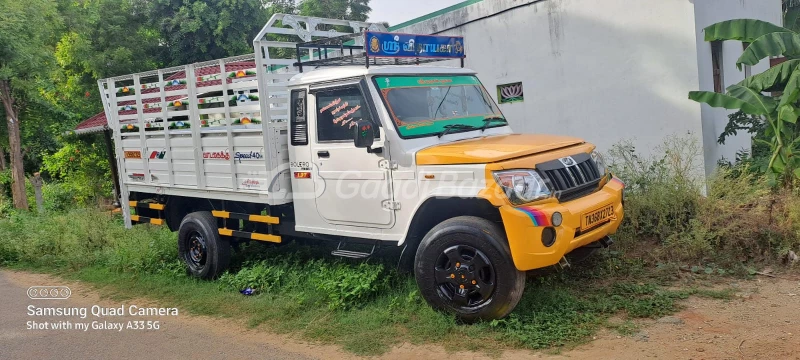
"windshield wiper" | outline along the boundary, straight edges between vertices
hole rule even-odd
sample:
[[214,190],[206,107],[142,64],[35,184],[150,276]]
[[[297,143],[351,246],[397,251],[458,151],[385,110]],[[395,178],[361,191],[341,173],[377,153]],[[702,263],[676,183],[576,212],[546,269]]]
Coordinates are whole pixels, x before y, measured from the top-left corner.
[[463,124],[449,124],[451,125],[446,125],[444,126],[444,130],[438,134],[439,139],[440,138],[447,134],[448,134],[457,130],[470,130],[477,129],[477,127],[469,125]]
[[493,115],[485,118],[483,119],[484,125],[480,128],[481,132],[485,131],[488,127],[491,124],[495,122],[501,122],[505,124],[508,124],[507,120],[503,117],[498,115]]
[[434,113],[433,118],[436,118],[440,110],[450,91],[452,87],[453,86],[449,86],[442,99],[438,105],[435,112]]

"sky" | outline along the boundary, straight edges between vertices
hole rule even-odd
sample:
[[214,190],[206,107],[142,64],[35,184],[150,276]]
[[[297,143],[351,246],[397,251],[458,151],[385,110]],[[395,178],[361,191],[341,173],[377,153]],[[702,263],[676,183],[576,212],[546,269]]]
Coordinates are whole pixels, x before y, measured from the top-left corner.
[[372,9],[368,21],[373,22],[381,22],[386,21],[391,25],[395,25],[436,11],[461,2],[464,0],[371,0],[369,5]]

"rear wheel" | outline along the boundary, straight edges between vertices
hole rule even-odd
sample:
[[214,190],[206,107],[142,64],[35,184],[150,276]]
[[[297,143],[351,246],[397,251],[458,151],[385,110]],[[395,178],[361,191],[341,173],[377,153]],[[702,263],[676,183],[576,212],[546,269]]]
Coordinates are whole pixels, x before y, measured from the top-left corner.
[[514,266],[505,238],[496,224],[481,218],[464,216],[446,220],[432,229],[421,242],[416,255],[415,276],[422,295],[432,307],[453,313],[464,321],[487,320],[501,318],[509,314],[521,299],[525,282],[525,273],[517,270]]
[[231,245],[220,237],[216,218],[209,212],[195,212],[187,215],[181,223],[178,233],[178,244],[179,256],[187,266],[187,272],[193,276],[205,279],[214,279],[223,273],[229,266],[231,255]]

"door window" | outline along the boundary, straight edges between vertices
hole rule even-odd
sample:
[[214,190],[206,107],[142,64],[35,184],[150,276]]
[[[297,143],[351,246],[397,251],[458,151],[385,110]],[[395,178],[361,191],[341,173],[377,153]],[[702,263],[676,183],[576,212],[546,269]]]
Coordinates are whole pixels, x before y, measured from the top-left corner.
[[316,92],[317,137],[319,142],[353,140],[353,128],[356,120],[364,119],[373,121],[363,95],[358,87],[354,86],[350,86]]

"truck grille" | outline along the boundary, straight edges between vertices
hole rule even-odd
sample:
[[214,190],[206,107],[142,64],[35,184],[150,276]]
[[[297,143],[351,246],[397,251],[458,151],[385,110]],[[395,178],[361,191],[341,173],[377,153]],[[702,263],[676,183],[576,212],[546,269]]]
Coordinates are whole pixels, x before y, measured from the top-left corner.
[[[569,201],[589,194],[597,190],[597,186],[601,178],[601,176],[589,154],[582,153],[573,156],[538,164],[536,168],[541,171],[549,185],[555,192],[556,197],[561,201]],[[570,166],[565,165],[566,162]]]

